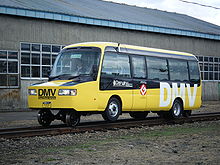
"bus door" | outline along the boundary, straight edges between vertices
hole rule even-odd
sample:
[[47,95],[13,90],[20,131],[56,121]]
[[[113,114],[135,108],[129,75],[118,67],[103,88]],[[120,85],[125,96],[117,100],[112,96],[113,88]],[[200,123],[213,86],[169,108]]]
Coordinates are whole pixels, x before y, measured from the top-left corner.
[[147,97],[147,85],[146,80],[142,79],[144,80],[137,79],[133,79],[133,81],[134,89],[132,94],[133,96],[133,104],[132,109],[134,110],[141,111],[146,109]]
[[145,57],[143,56],[131,56],[132,71],[133,83],[133,93],[132,91],[133,99],[133,103],[132,110],[142,111],[142,110],[146,109],[147,97],[147,84],[146,77],[147,75],[146,70],[146,66]]
[[122,101],[122,110],[128,111],[131,110],[132,104],[132,92],[133,86],[132,82],[130,65],[129,56],[125,54],[121,54],[114,52],[105,52],[102,68],[101,72],[100,83],[100,87],[99,98],[101,98],[102,102],[100,102],[100,105],[106,105],[108,101],[111,96],[116,95],[120,97]]
[[[166,58],[162,58],[156,57],[146,56],[147,68],[148,77],[148,81],[147,88],[148,88],[147,93],[147,108],[151,110],[162,110],[160,106],[160,83],[163,82],[169,83],[169,76],[167,59]],[[168,97],[168,93],[166,92],[165,91],[163,95],[165,99],[166,98]],[[165,109],[167,109],[166,107]]]

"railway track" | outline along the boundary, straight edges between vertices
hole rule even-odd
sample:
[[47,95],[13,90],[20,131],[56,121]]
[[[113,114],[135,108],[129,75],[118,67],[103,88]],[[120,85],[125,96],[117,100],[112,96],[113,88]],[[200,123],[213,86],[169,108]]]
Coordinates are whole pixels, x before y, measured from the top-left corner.
[[40,126],[30,127],[12,128],[6,129],[8,128],[0,129],[0,138],[4,138],[11,139],[26,137],[41,136],[51,135],[55,135],[71,133],[82,133],[86,132],[105,131],[110,130],[127,129],[135,127],[152,126],[170,124],[178,124],[189,123],[205,121],[220,120],[220,112],[216,113],[211,113],[195,114],[191,116],[188,118],[183,118],[172,120],[167,120],[157,117],[151,117],[144,119],[146,120],[123,119],[113,123],[103,122],[88,122],[82,123],[78,126],[74,128],[68,127],[65,125],[56,125],[46,128],[44,128]]

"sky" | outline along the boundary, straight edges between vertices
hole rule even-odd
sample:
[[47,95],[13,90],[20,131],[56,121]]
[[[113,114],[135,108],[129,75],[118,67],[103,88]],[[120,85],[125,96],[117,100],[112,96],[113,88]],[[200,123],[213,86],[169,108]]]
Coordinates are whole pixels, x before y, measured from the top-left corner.
[[170,12],[174,12],[191,16],[217,25],[220,26],[220,0],[184,0],[184,1],[200,3],[201,4],[211,6],[218,8],[218,9],[211,8],[193,4],[183,2],[180,0],[104,0],[106,1],[110,1],[114,2],[121,3],[138,6],[141,7],[146,7]]

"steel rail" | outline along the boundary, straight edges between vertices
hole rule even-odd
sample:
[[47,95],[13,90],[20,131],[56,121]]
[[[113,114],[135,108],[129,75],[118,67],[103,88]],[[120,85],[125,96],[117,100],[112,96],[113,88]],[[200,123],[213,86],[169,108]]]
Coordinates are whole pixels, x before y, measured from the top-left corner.
[[207,121],[220,120],[220,112],[216,112],[218,113],[207,113],[195,114],[187,118],[181,118],[173,120],[168,120],[157,117],[149,117],[144,120],[125,119],[119,120],[118,121],[113,123],[107,122],[85,122],[74,128],[68,127],[63,124],[61,125],[56,125],[46,128],[40,126],[30,127],[12,128],[8,128],[0,129],[0,138],[4,138],[11,139],[26,137],[54,135],[58,135],[70,133],[74,134],[77,133],[92,132],[101,131],[114,130],[123,129],[127,129],[135,127],[152,126],[163,125],[172,124],[176,124],[191,123],[196,122]]

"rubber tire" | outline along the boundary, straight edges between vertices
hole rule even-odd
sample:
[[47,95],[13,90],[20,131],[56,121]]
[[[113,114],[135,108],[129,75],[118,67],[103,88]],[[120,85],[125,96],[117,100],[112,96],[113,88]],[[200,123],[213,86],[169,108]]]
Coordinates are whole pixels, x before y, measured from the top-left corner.
[[[183,106],[181,101],[177,99],[173,102],[173,105],[169,112],[168,111],[168,116],[167,117],[171,119],[181,118],[180,117],[182,116],[183,112]],[[174,109],[178,108],[179,110],[178,109],[179,112],[178,113],[174,112],[177,111]]]
[[135,119],[145,119],[147,116],[149,112],[145,111],[141,112],[129,112],[130,116]]
[[187,117],[191,116],[192,112],[192,111],[193,110],[184,110],[183,113],[183,117],[189,118]]
[[[116,121],[121,113],[122,109],[121,110],[121,105],[120,101],[116,98],[112,97],[113,98],[110,98],[106,108],[104,112],[103,111],[102,116],[105,121],[109,121],[112,122]],[[117,106],[115,107],[114,108],[117,108],[117,109],[114,115],[111,115],[110,107],[111,108],[113,108],[112,105],[113,106]]]
[[39,124],[43,126],[43,127],[47,127],[50,126],[51,122],[54,120],[54,116],[50,110],[40,110],[38,113],[37,117]]
[[73,127],[77,126],[80,122],[80,114],[78,112],[74,111],[71,111],[67,113],[66,116],[66,121],[65,119],[67,126]]

